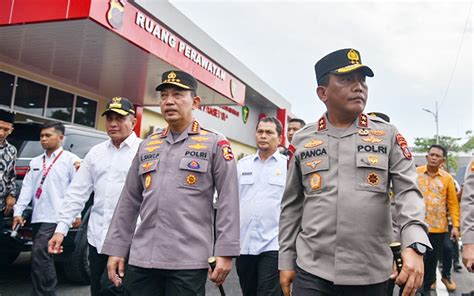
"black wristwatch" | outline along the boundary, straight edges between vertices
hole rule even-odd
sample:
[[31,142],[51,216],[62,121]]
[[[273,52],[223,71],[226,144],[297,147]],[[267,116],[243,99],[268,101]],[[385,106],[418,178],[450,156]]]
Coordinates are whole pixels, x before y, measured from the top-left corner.
[[407,247],[414,249],[419,255],[424,255],[426,253],[427,249],[427,247],[423,244],[416,242],[412,244]]

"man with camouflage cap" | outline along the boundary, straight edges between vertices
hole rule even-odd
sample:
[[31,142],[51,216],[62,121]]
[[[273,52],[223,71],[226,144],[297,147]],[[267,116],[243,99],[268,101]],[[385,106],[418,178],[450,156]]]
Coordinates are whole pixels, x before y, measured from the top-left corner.
[[[204,295],[205,291],[206,275],[209,271],[209,278],[219,286],[223,283],[232,266],[232,257],[239,255],[239,202],[236,164],[229,143],[224,136],[202,127],[193,117],[192,110],[199,107],[201,98],[196,94],[197,82],[190,74],[180,71],[168,71],[162,74],[162,82],[156,89],[160,94],[160,109],[169,127],[152,134],[142,143],[132,164],[108,233],[103,248],[104,253],[109,254],[108,271],[109,279],[120,286],[124,275],[124,290],[127,295]],[[209,256],[217,256],[215,271],[208,270],[208,261]],[[213,197],[216,189],[218,194],[217,212],[214,216]],[[143,221],[135,230],[138,214]],[[129,264],[125,273],[124,264],[126,256]]]
[[397,283],[406,285],[402,295],[413,295],[422,284],[423,276],[423,253],[430,244],[426,234],[422,196],[416,185],[416,175],[412,156],[403,137],[394,126],[376,117],[363,114],[367,99],[366,76],[373,77],[373,72],[369,67],[362,64],[359,52],[354,49],[342,49],[329,54],[316,63],[315,68],[318,83],[317,94],[328,110],[316,123],[307,125],[295,135],[289,149],[293,155],[290,161],[286,190],[283,197],[280,221],[280,251],[279,258],[280,282],[286,296],[290,296],[290,283],[293,282],[293,293],[298,296],[315,295],[351,295],[378,296],[387,294],[387,282],[391,274],[392,266],[390,245],[392,236],[389,190],[390,180],[394,187],[398,221],[401,228],[403,268],[397,279]]

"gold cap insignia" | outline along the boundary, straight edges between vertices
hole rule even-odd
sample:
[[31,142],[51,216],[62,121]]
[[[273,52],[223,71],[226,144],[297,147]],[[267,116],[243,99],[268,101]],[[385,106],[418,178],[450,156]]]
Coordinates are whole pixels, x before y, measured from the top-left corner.
[[348,59],[350,60],[352,64],[360,64],[360,58],[357,52],[353,49],[351,49],[347,54]]
[[169,79],[175,79],[176,77],[176,73],[174,73],[173,71],[169,73],[167,77]]

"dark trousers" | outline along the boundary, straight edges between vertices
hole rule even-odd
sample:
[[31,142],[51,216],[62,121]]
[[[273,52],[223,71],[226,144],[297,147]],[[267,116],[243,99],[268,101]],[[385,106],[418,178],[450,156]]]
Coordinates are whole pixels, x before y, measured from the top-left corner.
[[124,295],[129,295],[146,296],[150,295],[157,296],[205,296],[205,285],[207,277],[207,269],[179,270],[151,269],[128,265],[125,273],[124,282]]
[[293,283],[293,295],[300,296],[374,296],[387,295],[387,289],[388,281],[376,284],[368,285],[334,285],[334,283],[321,278],[309,273],[298,267],[296,269],[297,274]]
[[33,237],[33,245],[31,251],[31,277],[33,288],[32,295],[38,296],[43,295],[55,295],[57,281],[57,277],[53,257],[48,252],[48,241],[52,236],[56,227],[56,223],[32,223]]
[[[426,252],[424,260],[424,274],[425,274],[423,286],[425,291],[429,290],[431,285],[436,282],[436,271],[438,260],[442,259],[443,253],[443,249],[445,242],[446,236],[448,236],[448,233],[428,233],[429,239],[433,248],[431,251],[429,250]],[[448,264],[443,261],[443,270],[442,276],[446,277],[445,269],[444,264]],[[449,263],[449,271],[451,265]]]
[[89,259],[91,275],[91,283],[90,287],[92,296],[122,295],[123,291],[122,287],[118,288],[114,286],[114,284],[108,280],[107,265],[108,255],[100,254],[98,253],[96,248],[89,244]]
[[240,285],[244,296],[260,296],[264,295],[273,296],[278,296],[282,295],[282,291],[279,282],[278,257],[278,251],[268,251],[270,252],[265,252],[258,255],[240,255],[236,260],[236,267],[239,278]]

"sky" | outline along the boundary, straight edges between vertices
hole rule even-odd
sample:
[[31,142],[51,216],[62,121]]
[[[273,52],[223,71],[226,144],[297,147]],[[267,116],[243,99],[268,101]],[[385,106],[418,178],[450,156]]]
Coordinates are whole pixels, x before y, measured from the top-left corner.
[[317,121],[326,108],[317,96],[314,63],[328,53],[343,48],[354,48],[360,51],[362,63],[371,67],[375,74],[374,78],[368,78],[369,96],[366,111],[378,111],[386,113],[412,146],[416,137],[434,137],[436,130],[434,116],[421,109],[425,108],[435,112],[436,101],[439,105],[439,134],[454,137],[464,137],[467,130],[474,130],[473,75],[473,34],[472,1],[287,1],[209,1],[174,0],[170,2],[210,36],[292,104],[291,113],[309,122]]

